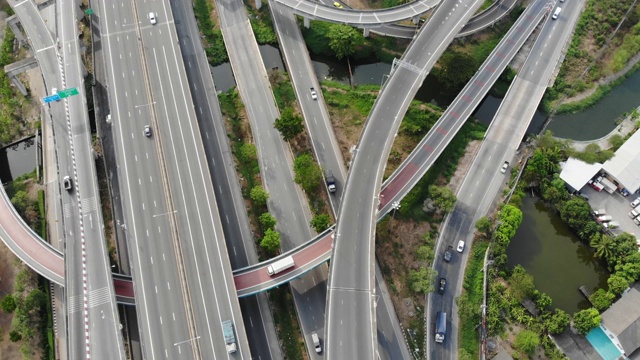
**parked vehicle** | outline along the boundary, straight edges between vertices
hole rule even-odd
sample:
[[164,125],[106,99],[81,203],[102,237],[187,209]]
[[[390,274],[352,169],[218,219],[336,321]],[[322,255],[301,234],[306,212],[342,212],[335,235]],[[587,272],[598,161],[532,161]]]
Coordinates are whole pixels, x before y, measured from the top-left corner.
[[438,312],[437,314],[435,332],[435,342],[438,343],[443,343],[445,339],[446,335],[446,313],[444,312]]
[[638,210],[634,208],[631,212],[629,212],[628,216],[633,219],[639,216],[637,215],[640,215],[640,210]]
[[603,215],[596,218],[597,221],[602,223],[611,221],[612,220],[612,216],[607,215]]
[[327,171],[326,174],[326,184],[328,189],[330,193],[332,193],[336,191],[336,184],[335,179],[331,171]]
[[593,215],[597,217],[600,216],[606,215],[606,210],[604,209],[598,209],[593,211]]
[[640,226],[640,217],[638,217],[633,220],[636,225]]
[[620,225],[621,224],[617,221],[610,221],[612,222],[604,223],[603,224],[603,225],[605,228],[612,229],[618,228]]
[[267,267],[267,271],[270,276],[272,276],[290,268],[296,265],[292,256],[288,256],[273,263]]
[[640,197],[637,198],[629,204],[634,208],[640,205]]
[[223,331],[226,347],[228,353],[235,353],[237,350],[236,342],[233,323],[230,319],[222,322]]

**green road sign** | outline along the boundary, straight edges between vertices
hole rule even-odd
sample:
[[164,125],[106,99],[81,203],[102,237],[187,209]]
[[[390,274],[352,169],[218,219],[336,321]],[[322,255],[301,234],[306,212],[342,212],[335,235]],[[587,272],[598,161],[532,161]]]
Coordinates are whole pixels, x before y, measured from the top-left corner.
[[94,12],[94,10],[90,8],[85,10],[85,14],[90,15],[92,15]]
[[61,98],[66,98],[70,96],[78,95],[79,93],[77,88],[68,88],[70,89],[61,90],[57,93],[60,97]]

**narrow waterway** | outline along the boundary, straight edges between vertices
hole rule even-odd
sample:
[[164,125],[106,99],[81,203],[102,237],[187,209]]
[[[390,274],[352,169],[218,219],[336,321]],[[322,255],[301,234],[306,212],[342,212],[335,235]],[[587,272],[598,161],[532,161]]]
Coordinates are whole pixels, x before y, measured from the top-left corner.
[[20,142],[0,150],[0,178],[3,184],[13,181],[14,179],[31,172],[36,168],[37,164],[35,140],[35,137],[30,137]]
[[565,114],[554,117],[549,124],[547,129],[553,132],[555,136],[577,140],[592,140],[601,138],[611,132],[617,125],[616,121],[620,118],[623,113],[628,112],[640,105],[640,71],[638,71],[622,82],[622,84],[616,87],[595,105],[583,111],[573,114]]
[[547,209],[539,199],[528,196],[522,200],[523,221],[507,250],[508,266],[522,265],[534,278],[536,288],[550,296],[553,301],[552,306],[566,311],[571,314],[590,305],[577,289],[581,286],[586,286],[587,290],[592,292],[601,287],[606,289],[606,283],[609,273],[600,261],[594,257],[592,251],[575,236],[557,214]]

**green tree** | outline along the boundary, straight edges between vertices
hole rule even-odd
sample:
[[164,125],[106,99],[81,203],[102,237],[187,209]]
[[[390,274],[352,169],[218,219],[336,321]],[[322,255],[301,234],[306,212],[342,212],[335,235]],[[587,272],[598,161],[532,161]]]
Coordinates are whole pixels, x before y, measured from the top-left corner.
[[612,293],[616,295],[620,295],[623,291],[627,289],[629,285],[629,281],[621,274],[615,273],[608,278],[607,282],[609,289]]
[[451,189],[445,186],[441,187],[433,185],[428,187],[429,195],[433,203],[441,212],[446,213],[450,212],[454,207],[457,200],[456,196]]
[[259,216],[259,221],[261,225],[263,230],[265,231],[268,229],[275,229],[276,224],[277,222],[276,218],[269,213],[265,212]]
[[280,233],[272,229],[267,229],[263,238],[260,243],[260,246],[268,252],[271,253],[276,253],[279,248],[280,248],[280,244],[281,240]]
[[293,108],[288,107],[282,110],[280,118],[277,118],[274,123],[274,127],[280,132],[282,136],[285,141],[289,141],[293,139],[298,135],[304,131],[304,125],[303,118],[299,116],[294,114]]
[[474,74],[477,68],[475,59],[472,56],[462,52],[454,51],[450,51],[443,54],[439,60],[440,66],[439,70],[436,71],[436,75],[441,82],[447,87],[451,89],[457,89],[469,81]]
[[38,311],[41,307],[45,305],[47,301],[47,295],[39,289],[33,289],[29,293],[25,299],[24,304],[25,309],[27,312]]
[[579,229],[587,224],[591,219],[591,207],[585,200],[580,197],[574,197],[563,204],[560,210],[561,219],[573,229]]
[[549,317],[545,319],[545,326],[547,330],[550,334],[559,334],[563,332],[569,324],[571,319],[569,315],[564,311],[560,309],[555,309],[554,314]]
[[514,343],[515,347],[524,352],[530,355],[534,352],[535,348],[539,346],[540,342],[538,335],[534,332],[530,330],[521,330],[517,335]]
[[543,310],[547,308],[552,305],[552,301],[551,297],[544,293],[538,293],[538,296],[535,302],[536,302],[537,307]]
[[514,269],[512,274],[509,280],[511,294],[519,301],[521,301],[530,296],[533,292],[535,288],[533,278],[521,265],[517,265]]
[[585,335],[591,330],[595,328],[600,324],[601,320],[601,316],[598,311],[594,308],[587,309],[581,310],[574,314],[573,318],[574,326],[581,334]]
[[329,46],[333,51],[338,59],[347,58],[355,53],[358,47],[364,43],[364,37],[360,31],[348,25],[340,24],[332,24],[326,34],[326,35],[329,40]]
[[489,235],[489,234],[491,230],[491,223],[489,219],[485,216],[483,216],[475,223],[475,227],[478,232],[484,234],[485,236]]
[[621,135],[617,134],[613,134],[609,139],[609,143],[613,149],[614,151],[620,148],[624,142],[624,138]]
[[12,204],[22,215],[24,212],[30,204],[31,202],[26,191],[21,190],[16,192],[16,193],[11,200]]
[[607,309],[612,303],[616,295],[601,288],[600,288],[590,296],[589,300],[598,311],[603,311]]
[[327,214],[316,214],[312,219],[310,223],[311,227],[313,227],[316,232],[320,233],[330,227],[331,223],[331,219],[329,215]]
[[410,270],[408,277],[410,287],[413,291],[417,293],[421,293],[425,294],[434,290],[434,281],[437,274],[434,270],[429,267],[420,267],[419,270]]
[[434,256],[434,251],[432,246],[426,245],[420,245],[416,251],[416,258],[420,261],[427,262],[429,265],[432,261]]
[[248,164],[254,161],[257,161],[257,150],[255,145],[250,143],[244,143],[240,148],[240,152],[239,156],[242,162],[246,164]]
[[250,198],[254,201],[257,206],[265,206],[267,203],[268,198],[269,200],[269,194],[263,187],[258,185],[258,186],[253,187],[250,192]]
[[10,294],[9,294],[2,298],[0,302],[0,306],[5,313],[12,313],[15,309],[17,305],[14,296]]
[[609,261],[607,260],[611,259],[614,253],[615,242],[613,238],[608,235],[604,234],[602,235],[593,237],[590,243],[591,247],[593,247],[595,251],[595,255],[600,258]]
[[636,282],[634,281],[640,280],[640,252],[636,252],[624,258],[624,261],[620,263],[615,266],[615,271],[621,274],[631,282]]
[[12,330],[9,334],[9,338],[11,342],[17,342],[21,340],[22,339],[22,335],[17,331],[16,330]]
[[314,192],[319,187],[322,182],[322,169],[315,162],[313,158],[310,154],[302,154],[295,159],[294,164],[295,182],[301,185],[306,192],[310,194]]

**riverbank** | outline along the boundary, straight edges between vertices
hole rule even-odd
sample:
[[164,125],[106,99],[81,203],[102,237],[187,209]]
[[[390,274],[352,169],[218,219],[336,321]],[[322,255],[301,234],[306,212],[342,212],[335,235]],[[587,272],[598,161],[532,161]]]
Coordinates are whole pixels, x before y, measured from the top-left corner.
[[[571,141],[571,147],[577,151],[584,151],[589,144],[596,144],[602,149],[607,149],[612,147],[611,139],[617,136],[625,137],[635,131],[638,127],[638,120],[634,115],[633,111],[631,114],[627,115],[623,121],[613,130],[608,134],[598,139],[583,141],[575,141],[570,139],[555,137],[560,140],[567,140]],[[636,111],[640,111],[640,106],[634,110]]]

